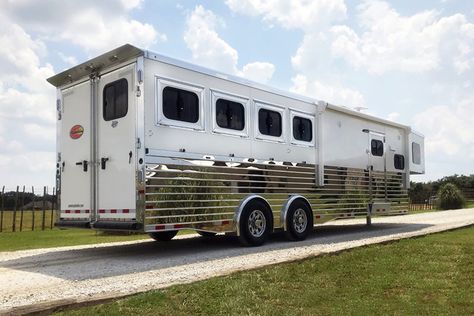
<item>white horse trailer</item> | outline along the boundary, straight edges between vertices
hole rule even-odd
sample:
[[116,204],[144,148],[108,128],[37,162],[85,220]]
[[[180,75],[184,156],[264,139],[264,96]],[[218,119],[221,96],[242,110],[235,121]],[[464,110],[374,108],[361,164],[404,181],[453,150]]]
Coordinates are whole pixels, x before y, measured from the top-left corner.
[[309,98],[273,89],[266,86],[179,61],[128,45],[125,45],[48,79],[57,89],[57,182],[60,210],[58,226],[147,232],[157,240],[170,240],[181,229],[193,229],[206,236],[222,232],[238,235],[243,244],[258,245],[264,242],[272,231],[283,230],[290,239],[303,240],[315,225],[334,219],[361,216],[386,215],[407,212],[409,175],[424,173],[424,137],[412,131],[410,127]]

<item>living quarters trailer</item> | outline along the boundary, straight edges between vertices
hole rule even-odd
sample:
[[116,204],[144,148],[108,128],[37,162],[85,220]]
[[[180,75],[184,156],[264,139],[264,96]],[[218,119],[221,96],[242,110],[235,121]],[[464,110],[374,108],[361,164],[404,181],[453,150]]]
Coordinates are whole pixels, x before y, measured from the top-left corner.
[[424,173],[424,138],[406,126],[306,97],[276,90],[263,85],[176,60],[129,45],[125,45],[47,79],[57,88],[57,182],[60,211],[58,226],[147,232],[157,240],[170,240],[181,229],[193,229],[206,236],[222,232],[238,235],[243,244],[260,245],[274,230],[283,230],[290,239],[303,240],[315,225],[334,219],[363,216],[370,222],[371,216],[403,213],[407,211],[409,175]]

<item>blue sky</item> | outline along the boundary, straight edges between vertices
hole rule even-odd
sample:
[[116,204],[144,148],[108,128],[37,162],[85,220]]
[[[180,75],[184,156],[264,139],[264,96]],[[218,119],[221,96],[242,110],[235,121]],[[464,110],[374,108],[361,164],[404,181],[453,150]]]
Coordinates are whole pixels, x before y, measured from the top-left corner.
[[52,0],[3,0],[0,4],[0,138],[0,185],[50,185],[54,184],[55,130],[55,89],[45,82],[46,78],[89,58],[125,43],[129,43],[180,59],[265,83],[284,90],[289,90],[348,107],[366,107],[365,112],[412,126],[426,136],[426,175],[413,177],[415,181],[433,180],[448,174],[474,174],[474,2],[465,0],[414,1],[290,0],[165,1],[137,0],[72,1]]

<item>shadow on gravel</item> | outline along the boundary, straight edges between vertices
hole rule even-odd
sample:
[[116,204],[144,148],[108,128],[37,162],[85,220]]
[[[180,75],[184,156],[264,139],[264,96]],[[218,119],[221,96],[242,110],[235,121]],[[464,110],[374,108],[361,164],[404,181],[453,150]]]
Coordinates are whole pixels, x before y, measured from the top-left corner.
[[21,258],[0,263],[0,268],[7,268],[48,275],[67,280],[78,280],[93,279],[147,271],[238,256],[255,253],[263,253],[269,251],[317,245],[326,245],[394,234],[417,231],[432,226],[425,224],[395,224],[377,223],[368,228],[365,224],[317,226],[313,233],[305,241],[297,242],[286,241],[282,233],[275,233],[266,244],[260,247],[247,248],[239,246],[236,237],[220,235],[210,238],[199,237],[174,240],[170,242],[161,243],[152,241],[126,245],[52,252]]

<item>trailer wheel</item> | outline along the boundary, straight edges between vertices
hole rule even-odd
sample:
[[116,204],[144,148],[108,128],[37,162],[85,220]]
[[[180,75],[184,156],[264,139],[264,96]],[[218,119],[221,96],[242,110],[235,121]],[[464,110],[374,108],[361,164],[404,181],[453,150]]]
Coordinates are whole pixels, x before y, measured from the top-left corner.
[[210,238],[208,237],[213,237],[217,235],[217,233],[213,232],[201,231],[197,231],[197,233],[203,237]]
[[267,240],[273,227],[272,213],[268,206],[262,200],[252,200],[246,204],[241,214],[240,223],[240,233],[239,240],[243,246],[260,246]]
[[154,232],[149,233],[149,236],[155,240],[164,242],[169,241],[175,237],[177,235],[178,231],[176,230],[171,230],[173,231]]
[[313,218],[312,211],[306,203],[301,200],[295,200],[290,206],[287,212],[286,226],[287,228],[285,234],[288,239],[298,241],[306,239],[309,234],[313,228]]

